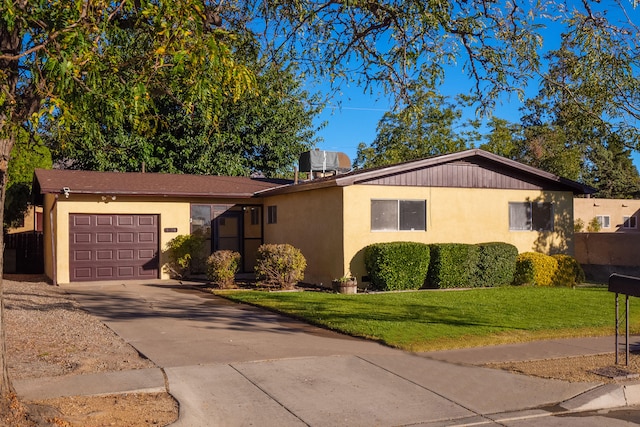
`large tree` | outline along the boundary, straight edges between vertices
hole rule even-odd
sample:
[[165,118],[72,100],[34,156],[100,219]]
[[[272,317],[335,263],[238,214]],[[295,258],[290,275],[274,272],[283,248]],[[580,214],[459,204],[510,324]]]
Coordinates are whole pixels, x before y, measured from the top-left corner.
[[427,91],[417,90],[410,98],[410,104],[397,113],[388,112],[384,114],[378,125],[376,139],[368,146],[363,143],[359,144],[354,167],[359,168],[374,167],[433,156],[463,150],[473,143],[468,136],[474,135],[475,130],[474,126],[466,127],[471,130],[463,130],[462,111],[455,105],[447,102],[446,98]]
[[[21,0],[1,2],[0,7],[0,205],[4,205],[8,164],[19,134],[24,131],[35,133],[53,120],[60,129],[77,121],[88,124],[85,130],[88,134],[97,132],[97,127],[82,119],[88,114],[99,113],[98,122],[106,126],[117,126],[127,118],[138,132],[154,129],[152,93],[163,93],[169,96],[179,94],[185,115],[192,111],[195,104],[204,105],[203,114],[212,119],[218,114],[224,96],[237,99],[245,92],[254,88],[253,77],[247,68],[236,64],[225,41],[226,32],[217,27],[218,17],[214,11],[205,8],[202,1],[191,0],[169,1],[91,1],[41,2]],[[12,389],[7,373],[3,320],[2,287],[0,283],[0,411]],[[136,44],[135,56],[126,48],[132,45],[131,36]],[[0,234],[0,248],[4,244]]]
[[[623,198],[637,196],[640,179],[630,157],[631,149],[640,145],[640,131],[636,125],[634,100],[640,99],[640,80],[627,78],[628,74],[634,72],[636,58],[628,57],[628,52],[621,52],[614,58],[606,52],[598,55],[582,51],[571,38],[566,38],[559,49],[548,53],[549,69],[538,95],[526,102],[522,119],[523,135],[516,159],[559,175],[578,180],[599,189],[597,196]],[[625,96],[630,102],[617,105],[617,96]],[[601,70],[608,69],[618,79],[614,82],[609,75]]]
[[127,119],[116,128],[101,126],[98,132],[88,135],[84,133],[85,126],[75,122],[71,131],[51,129],[50,140],[55,159],[74,169],[110,171],[139,171],[143,166],[146,171],[154,172],[220,175],[249,175],[258,171],[270,177],[292,174],[292,165],[297,161],[299,154],[310,149],[315,143],[314,117],[319,113],[322,105],[317,95],[313,96],[301,89],[302,83],[292,69],[279,69],[271,63],[261,67],[254,61],[247,64],[255,72],[257,93],[247,93],[238,100],[224,98],[215,120],[207,119],[201,106],[196,105],[192,114],[183,114],[180,99],[163,95],[154,100],[156,129],[152,132],[136,132],[131,121]]

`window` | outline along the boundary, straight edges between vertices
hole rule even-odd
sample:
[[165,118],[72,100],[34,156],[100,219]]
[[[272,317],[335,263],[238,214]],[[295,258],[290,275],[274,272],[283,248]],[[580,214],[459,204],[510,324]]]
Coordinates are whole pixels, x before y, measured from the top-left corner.
[[553,204],[548,202],[509,202],[509,230],[544,231],[553,231],[554,227],[553,218]]
[[623,216],[623,228],[629,229],[632,228],[637,228],[637,220],[635,216]]
[[597,215],[596,218],[601,228],[610,228],[610,216],[608,215]]
[[267,223],[270,224],[276,224],[277,222],[277,206],[268,206],[268,211],[267,209],[268,216]]
[[260,223],[260,209],[256,207],[251,207],[250,210],[250,224],[253,225],[259,225]]
[[371,200],[371,231],[422,231],[426,230],[426,200]]

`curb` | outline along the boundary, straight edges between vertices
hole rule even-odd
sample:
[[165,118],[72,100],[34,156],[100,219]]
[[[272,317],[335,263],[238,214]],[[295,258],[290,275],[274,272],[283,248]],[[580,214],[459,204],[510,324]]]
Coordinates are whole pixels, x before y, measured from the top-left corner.
[[640,403],[640,383],[635,383],[627,385],[609,384],[604,384],[572,398],[559,404],[561,408],[574,412],[589,411],[639,405]]
[[39,400],[63,397],[78,396],[95,396],[111,394],[138,393],[154,393],[167,391],[163,374],[160,368],[150,368],[135,370],[121,371],[42,378],[37,378],[13,381],[13,385],[18,395],[25,400]]

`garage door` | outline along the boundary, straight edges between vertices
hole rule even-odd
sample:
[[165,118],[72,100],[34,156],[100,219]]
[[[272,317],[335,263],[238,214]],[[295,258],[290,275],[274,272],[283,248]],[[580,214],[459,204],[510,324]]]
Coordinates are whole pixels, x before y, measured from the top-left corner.
[[72,282],[83,281],[112,280],[157,279],[158,275],[158,215],[117,214],[112,215],[70,214],[70,278]]

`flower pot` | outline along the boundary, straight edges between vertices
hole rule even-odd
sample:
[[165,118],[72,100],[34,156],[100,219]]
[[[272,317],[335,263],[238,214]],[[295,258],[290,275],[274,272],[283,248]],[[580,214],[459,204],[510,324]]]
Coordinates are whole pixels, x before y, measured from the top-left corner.
[[357,294],[357,281],[354,277],[350,280],[345,281],[339,280],[332,280],[332,286],[333,290],[341,294]]

